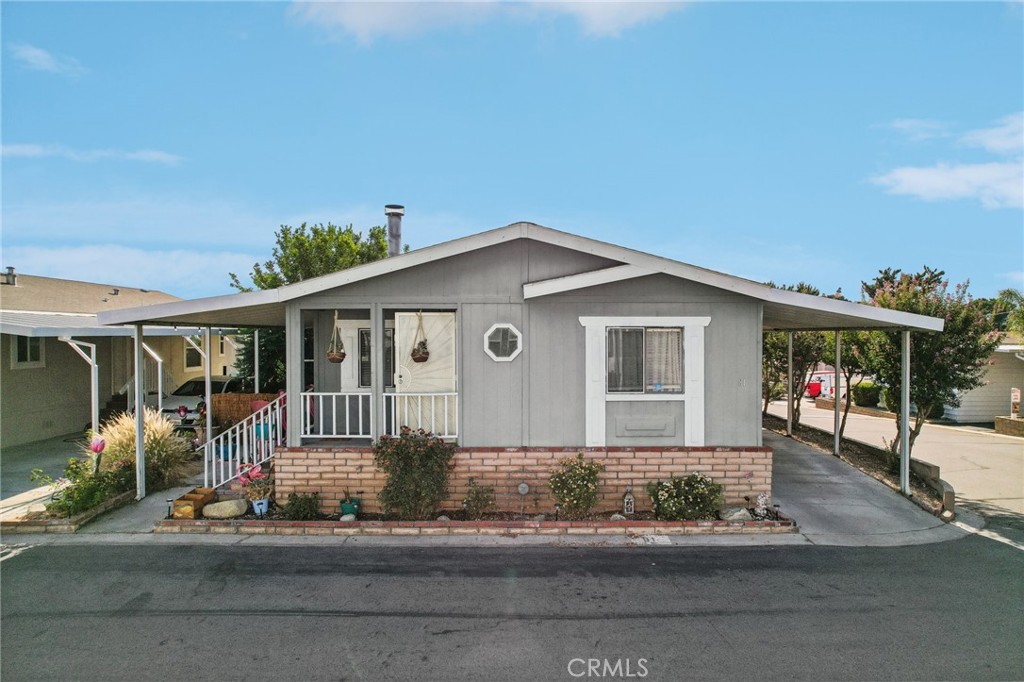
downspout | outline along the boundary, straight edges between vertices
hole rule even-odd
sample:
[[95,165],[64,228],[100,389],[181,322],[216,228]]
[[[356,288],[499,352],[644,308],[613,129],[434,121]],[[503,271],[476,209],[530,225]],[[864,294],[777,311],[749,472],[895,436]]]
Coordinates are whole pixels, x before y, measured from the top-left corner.
[[254,360],[254,393],[260,393],[260,372],[259,349],[259,328],[254,329],[254,342],[253,346]]

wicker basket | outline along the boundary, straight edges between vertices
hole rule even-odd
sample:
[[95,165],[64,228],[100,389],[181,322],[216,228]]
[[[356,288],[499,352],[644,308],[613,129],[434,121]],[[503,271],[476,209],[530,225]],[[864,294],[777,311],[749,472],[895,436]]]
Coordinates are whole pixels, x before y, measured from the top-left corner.
[[339,363],[343,362],[347,355],[345,351],[327,351],[327,358],[329,362],[334,363]]

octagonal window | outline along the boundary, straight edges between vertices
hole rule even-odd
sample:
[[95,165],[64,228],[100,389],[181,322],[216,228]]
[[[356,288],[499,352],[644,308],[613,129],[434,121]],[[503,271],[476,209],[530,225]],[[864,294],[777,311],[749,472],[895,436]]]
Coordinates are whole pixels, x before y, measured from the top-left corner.
[[484,336],[484,351],[496,362],[510,362],[522,352],[522,334],[510,323],[499,323],[493,325]]

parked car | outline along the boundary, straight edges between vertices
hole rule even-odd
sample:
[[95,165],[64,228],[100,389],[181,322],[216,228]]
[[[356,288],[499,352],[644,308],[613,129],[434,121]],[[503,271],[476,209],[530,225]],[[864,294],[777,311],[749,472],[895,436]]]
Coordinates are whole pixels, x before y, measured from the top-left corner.
[[[199,409],[200,403],[204,402],[206,389],[204,379],[200,378],[186,381],[165,398],[162,414],[175,425],[187,427],[192,426],[199,417]],[[235,392],[241,389],[241,382],[235,378],[224,376],[213,376],[211,380],[211,394]]]

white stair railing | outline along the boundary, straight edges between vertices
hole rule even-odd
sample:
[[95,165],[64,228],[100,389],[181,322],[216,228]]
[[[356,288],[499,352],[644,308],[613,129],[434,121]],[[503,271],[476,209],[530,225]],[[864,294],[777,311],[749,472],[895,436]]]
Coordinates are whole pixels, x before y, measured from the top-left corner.
[[240,466],[244,464],[261,464],[271,459],[278,448],[285,443],[285,410],[286,396],[282,395],[251,415],[204,444],[204,488],[218,488],[237,478]]

